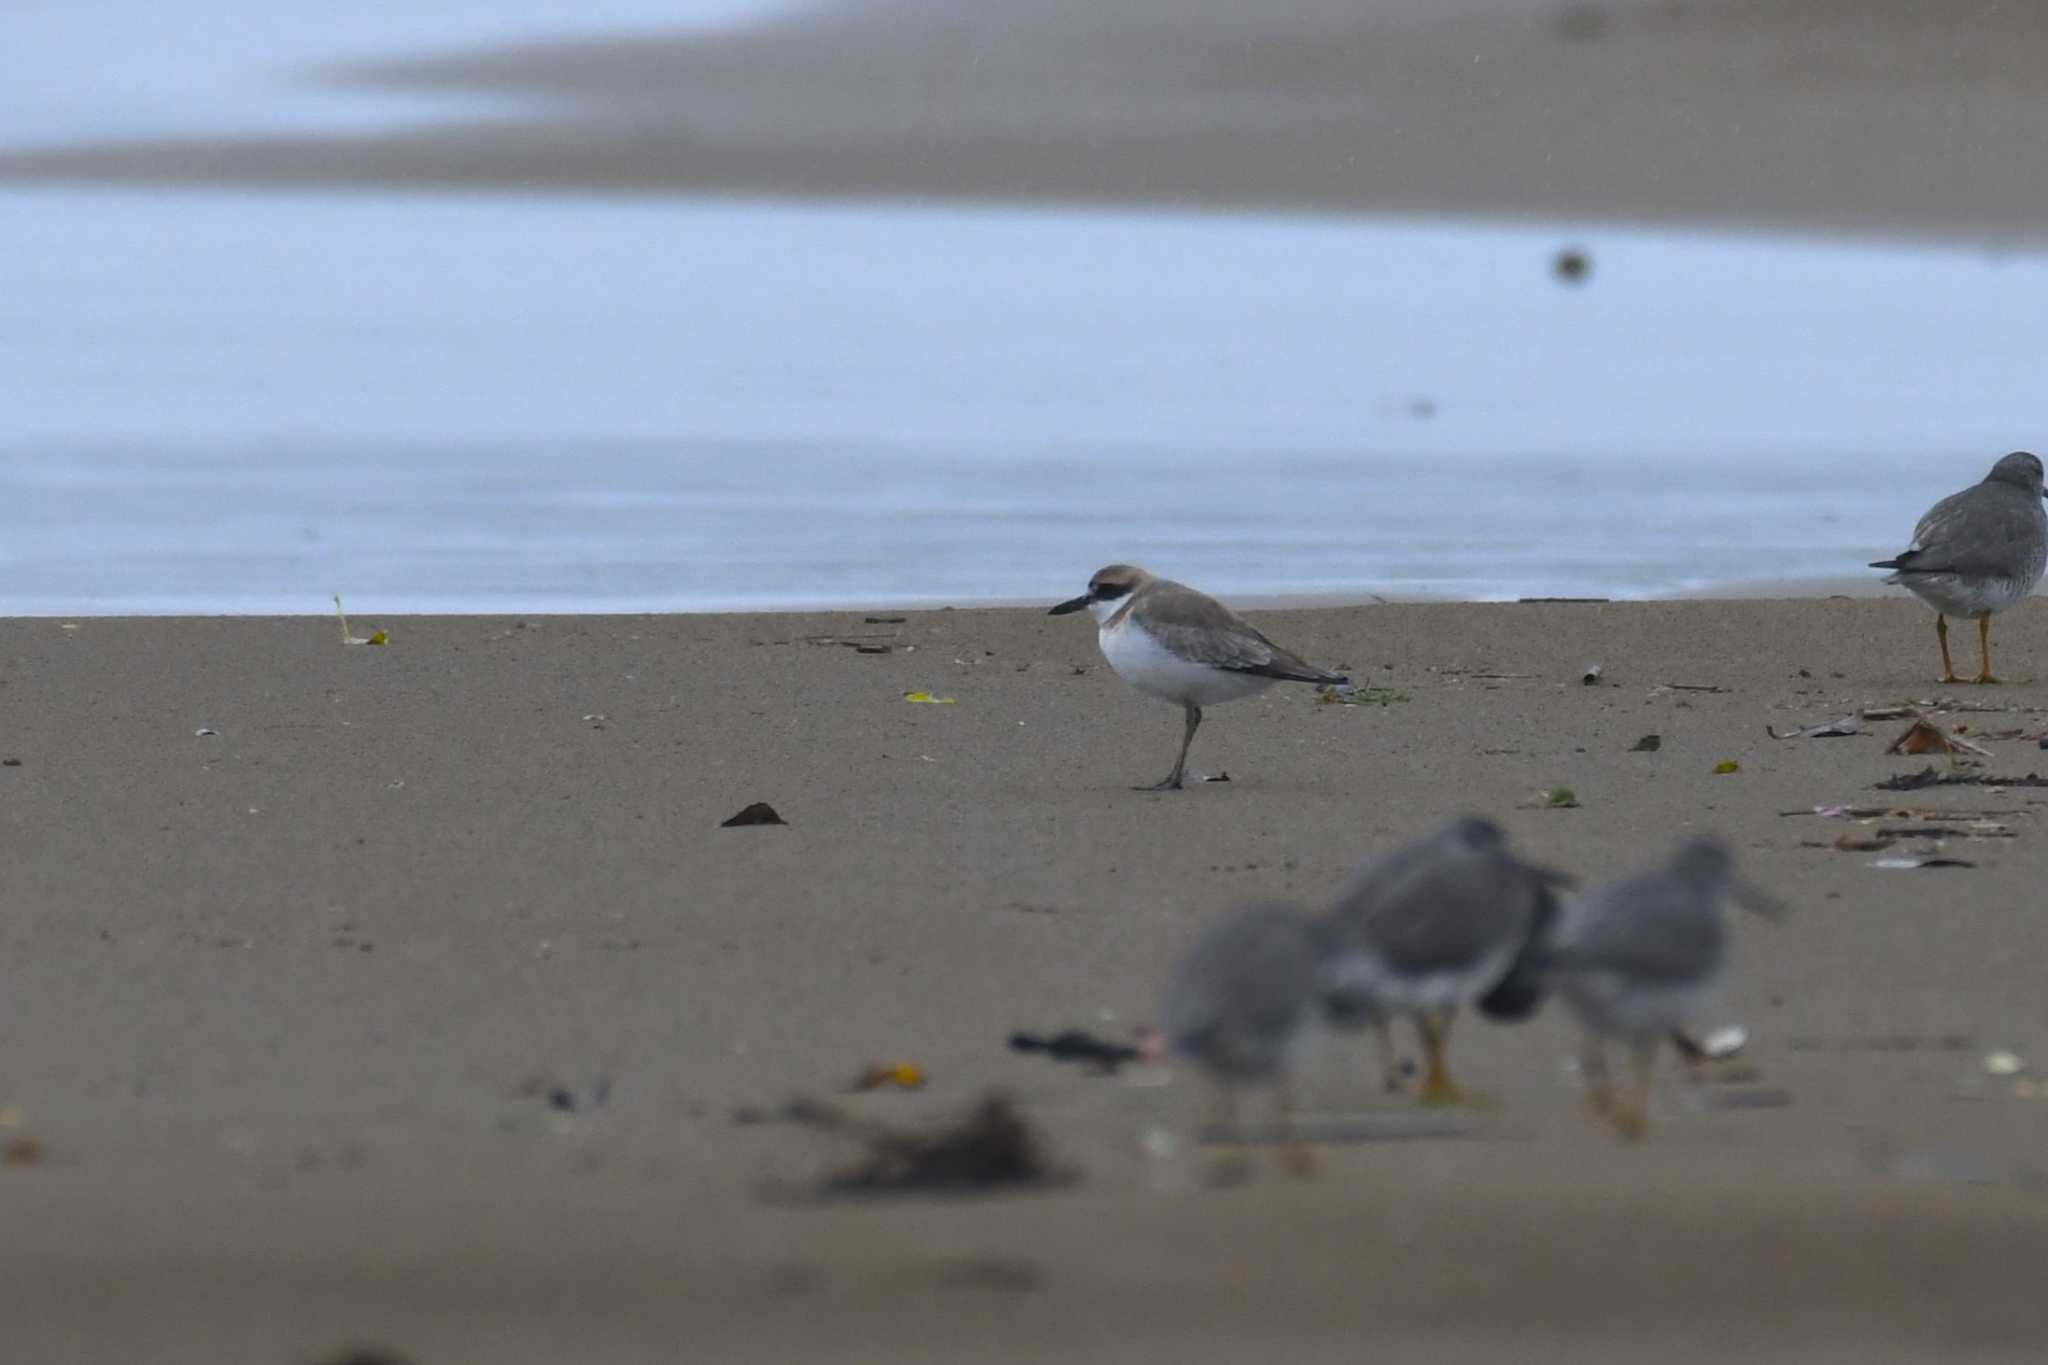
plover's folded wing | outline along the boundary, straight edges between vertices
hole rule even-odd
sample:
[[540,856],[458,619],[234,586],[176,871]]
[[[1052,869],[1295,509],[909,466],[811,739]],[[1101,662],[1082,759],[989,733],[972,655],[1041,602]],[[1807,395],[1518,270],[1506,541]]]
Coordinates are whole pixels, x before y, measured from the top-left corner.
[[1178,584],[1161,582],[1147,605],[1143,624],[1165,648],[1185,659],[1217,668],[1283,680],[1331,684],[1347,683],[1347,678],[1312,666],[1266,638],[1258,630],[1213,599]]

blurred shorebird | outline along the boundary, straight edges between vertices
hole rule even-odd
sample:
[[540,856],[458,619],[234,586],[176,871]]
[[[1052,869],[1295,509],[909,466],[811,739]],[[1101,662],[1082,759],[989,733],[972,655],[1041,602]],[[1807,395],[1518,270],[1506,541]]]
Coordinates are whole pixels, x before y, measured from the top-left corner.
[[1419,1098],[1434,1105],[1465,1100],[1452,1078],[1446,1060],[1449,1032],[1459,1008],[1475,1001],[1496,1018],[1526,1017],[1542,1002],[1541,976],[1523,958],[1533,935],[1548,922],[1555,908],[1549,888],[1568,879],[1522,862],[1508,850],[1505,835],[1494,822],[1467,815],[1424,838],[1362,866],[1346,886],[1331,913],[1331,955],[1323,1004],[1326,1013],[1337,1026],[1370,1024],[1378,1035],[1384,1084],[1389,1090],[1400,1089],[1401,1079],[1388,1027],[1393,1015],[1413,1017],[1426,1059]]
[[1308,664],[1277,645],[1216,600],[1180,583],[1158,578],[1141,568],[1117,563],[1095,572],[1084,594],[1050,608],[1053,616],[1087,609],[1098,623],[1098,642],[1105,659],[1122,679],[1145,694],[1182,706],[1185,716],[1184,738],[1175,765],[1166,778],[1146,790],[1181,790],[1187,754],[1206,706],[1250,696],[1281,680],[1340,686],[1349,680]]
[[1937,502],[1917,524],[1910,547],[1895,558],[1870,564],[1895,571],[1884,581],[1905,586],[1936,610],[1944,683],[1957,683],[1947,643],[1947,616],[1974,617],[1979,625],[1981,666],[1976,683],[1994,684],[1988,641],[1990,615],[2023,601],[2033,590],[2048,565],[2048,514],[2043,507],[2043,464],[2033,453],[2013,452],[1997,461],[1983,481]]
[[1264,902],[1236,911],[1214,924],[1173,967],[1166,994],[1161,1032],[1168,1049],[1199,1064],[1215,1085],[1214,1122],[1226,1140],[1235,1139],[1210,1174],[1220,1184],[1243,1179],[1249,1168],[1238,1123],[1237,1092],[1245,1086],[1271,1087],[1286,1165],[1296,1175],[1308,1174],[1313,1162],[1295,1134],[1290,1070],[1294,1050],[1313,1019],[1326,957],[1322,926],[1291,906]]
[[[1727,953],[1726,899],[1775,921],[1787,914],[1785,905],[1737,878],[1729,849],[1716,839],[1700,838],[1683,843],[1666,863],[1651,871],[1599,887],[1567,906],[1540,957],[1556,989],[1584,1025],[1585,1038],[1581,1061],[1589,1102],[1626,1137],[1639,1138],[1646,1132],[1649,1089],[1659,1042],[1680,1036],[1696,1008],[1724,977]],[[1607,1069],[1603,1042],[1608,1038],[1629,1045],[1633,1082],[1626,1093],[1616,1094]]]

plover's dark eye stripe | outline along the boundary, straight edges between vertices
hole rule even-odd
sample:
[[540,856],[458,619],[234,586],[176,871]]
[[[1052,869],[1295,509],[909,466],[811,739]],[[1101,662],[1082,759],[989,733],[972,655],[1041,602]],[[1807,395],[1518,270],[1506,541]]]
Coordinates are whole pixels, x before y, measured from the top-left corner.
[[1112,600],[1128,592],[1128,587],[1119,585],[1103,584],[1095,587],[1094,595],[1103,600]]

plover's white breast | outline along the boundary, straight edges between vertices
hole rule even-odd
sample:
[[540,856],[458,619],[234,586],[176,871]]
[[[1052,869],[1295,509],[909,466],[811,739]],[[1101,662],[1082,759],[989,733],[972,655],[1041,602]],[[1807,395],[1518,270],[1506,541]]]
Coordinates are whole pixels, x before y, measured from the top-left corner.
[[1270,686],[1273,680],[1261,676],[1221,669],[1182,657],[1161,644],[1133,614],[1127,614],[1117,623],[1100,627],[1098,639],[1104,657],[1119,677],[1142,692],[1174,703],[1204,707],[1252,695]]

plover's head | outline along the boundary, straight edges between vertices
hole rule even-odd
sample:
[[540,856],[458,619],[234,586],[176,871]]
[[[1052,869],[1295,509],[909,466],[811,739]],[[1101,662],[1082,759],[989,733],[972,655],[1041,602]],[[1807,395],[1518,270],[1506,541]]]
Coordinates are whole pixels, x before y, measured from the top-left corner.
[[1152,581],[1152,577],[1145,569],[1125,564],[1113,564],[1100,569],[1091,577],[1086,594],[1063,602],[1051,608],[1049,614],[1058,615],[1088,609],[1098,623],[1105,622],[1125,605],[1130,595]]
[[2016,451],[2002,457],[1993,467],[1985,481],[2006,483],[2022,488],[2037,497],[2044,496],[2044,474],[2042,461],[2030,452]]

